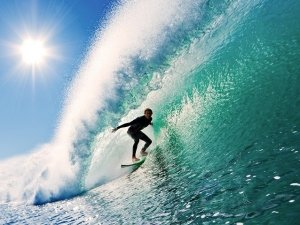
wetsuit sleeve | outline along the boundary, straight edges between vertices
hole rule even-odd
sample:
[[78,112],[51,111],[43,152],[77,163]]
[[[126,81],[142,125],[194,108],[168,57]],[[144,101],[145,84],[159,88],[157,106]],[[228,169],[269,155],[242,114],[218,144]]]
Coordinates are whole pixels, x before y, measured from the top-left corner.
[[123,128],[126,127],[139,123],[140,118],[137,118],[132,121],[128,123],[123,124],[117,127],[117,129]]

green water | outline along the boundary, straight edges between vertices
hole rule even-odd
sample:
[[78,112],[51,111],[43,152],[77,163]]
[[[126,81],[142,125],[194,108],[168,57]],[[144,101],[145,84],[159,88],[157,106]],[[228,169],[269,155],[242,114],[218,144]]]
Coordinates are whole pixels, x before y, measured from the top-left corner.
[[[123,177],[92,191],[84,197],[89,202],[94,202],[93,207],[100,205],[96,213],[104,224],[262,224],[297,224],[299,220],[300,204],[300,152],[300,59],[300,3],[296,1],[266,1],[258,4],[236,24],[232,32],[222,35],[231,26],[225,24],[224,28],[207,39],[207,45],[219,38],[224,38],[215,50],[202,58],[194,49],[194,56],[199,56],[199,64],[196,59],[189,68],[178,59],[177,61],[187,68],[183,74],[184,78],[174,82],[167,93],[161,91],[161,97],[154,106],[154,119],[157,147],[153,150],[142,167],[127,177]],[[208,21],[213,20],[216,15],[222,14],[223,6],[204,15]],[[210,1],[211,6],[221,4],[214,1]],[[209,49],[200,43],[200,50]],[[228,24],[234,17],[228,14]],[[188,57],[193,47],[184,55]],[[172,74],[180,73],[175,68]]]
[[[230,34],[226,43],[222,46],[205,62],[195,66],[173,93],[169,94],[165,104],[160,104],[156,112],[156,122],[160,127],[157,131],[160,140],[158,146],[140,170],[128,177],[114,182],[109,185],[101,187],[96,193],[101,195],[105,199],[110,199],[108,206],[110,214],[104,216],[103,221],[115,222],[134,221],[138,224],[233,224],[239,222],[247,224],[296,224],[299,219],[300,206],[299,202],[300,186],[300,121],[299,117],[300,105],[300,26],[299,1],[287,1],[281,2],[267,1],[256,6],[238,25],[234,33]],[[120,211],[114,211],[117,207],[125,202],[125,206],[120,207]],[[133,210],[133,214],[122,214]]]

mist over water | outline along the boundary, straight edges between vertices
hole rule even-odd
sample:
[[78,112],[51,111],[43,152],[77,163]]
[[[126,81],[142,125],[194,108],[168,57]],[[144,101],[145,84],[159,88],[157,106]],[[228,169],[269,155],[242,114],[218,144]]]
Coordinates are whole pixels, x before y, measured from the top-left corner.
[[[0,200],[4,202],[18,201],[38,204],[72,197],[84,192],[85,194],[75,198],[48,204],[43,208],[33,208],[34,214],[41,210],[50,214],[49,209],[71,206],[49,222],[64,219],[68,222],[81,220],[89,224],[119,224],[131,222],[135,224],[183,223],[200,224],[291,224],[298,219],[300,186],[299,168],[300,124],[299,120],[300,100],[300,46],[299,2],[292,0],[282,2],[264,1],[124,1],[112,11],[104,27],[100,28],[83,64],[71,86],[57,131],[53,140],[31,155],[9,160],[0,164],[2,182]],[[144,130],[154,141],[146,161],[140,169],[128,176],[129,171],[120,168],[120,164],[130,160],[132,141],[123,129],[112,135],[111,129],[120,123],[128,122],[140,115],[147,106],[153,109],[154,126]],[[10,205],[4,209],[8,212],[14,208]],[[21,171],[12,172],[15,167]],[[81,207],[74,210],[75,204]]]

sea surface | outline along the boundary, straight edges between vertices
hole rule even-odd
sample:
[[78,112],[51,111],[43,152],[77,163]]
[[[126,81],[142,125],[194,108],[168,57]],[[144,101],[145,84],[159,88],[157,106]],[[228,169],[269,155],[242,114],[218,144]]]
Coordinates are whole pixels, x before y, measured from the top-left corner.
[[[295,225],[300,224],[300,0],[275,1],[271,0],[151,0],[135,1],[119,1],[107,14],[106,22],[96,30],[94,40],[79,71],[69,88],[57,130],[52,141],[36,149],[32,153],[0,162],[0,224],[220,224]],[[153,110],[153,127],[148,127],[143,131],[153,139],[147,159],[141,167],[134,171],[120,167],[121,163],[130,162],[132,141],[123,128],[112,134],[111,128],[140,116],[148,106]]]

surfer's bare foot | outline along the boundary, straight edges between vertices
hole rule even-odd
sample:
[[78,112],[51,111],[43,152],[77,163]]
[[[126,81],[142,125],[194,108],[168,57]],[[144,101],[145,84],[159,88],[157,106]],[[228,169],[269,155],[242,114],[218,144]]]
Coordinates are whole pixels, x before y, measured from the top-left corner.
[[132,161],[135,162],[141,160],[139,158],[133,157],[132,156]]
[[146,150],[141,150],[141,155],[144,156],[148,155],[148,152],[144,151]]

